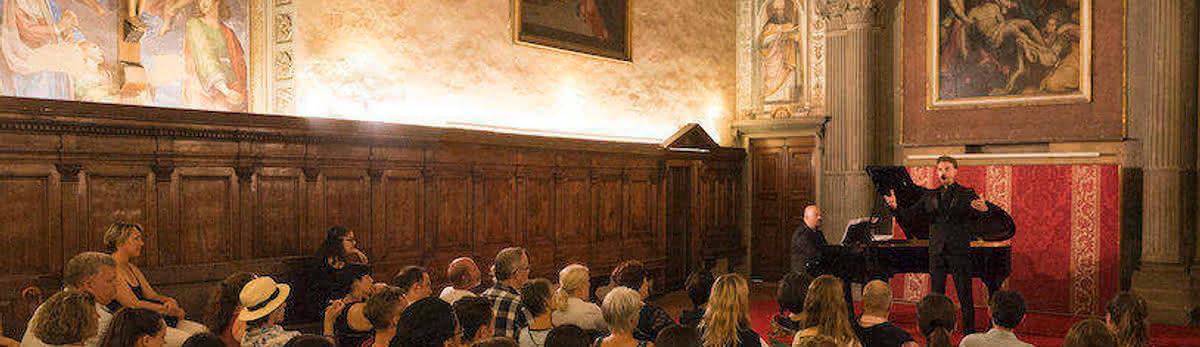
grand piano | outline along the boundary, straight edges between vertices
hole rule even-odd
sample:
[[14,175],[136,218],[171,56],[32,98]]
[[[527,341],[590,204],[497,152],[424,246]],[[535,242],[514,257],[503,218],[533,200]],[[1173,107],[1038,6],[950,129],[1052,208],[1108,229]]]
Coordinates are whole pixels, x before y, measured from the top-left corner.
[[[906,239],[890,239],[891,233],[880,234],[883,219],[878,212],[871,217],[854,220],[847,227],[847,231],[840,245],[828,245],[822,257],[806,265],[808,272],[813,275],[832,274],[854,283],[865,283],[876,279],[887,280],[897,273],[929,273],[929,219],[924,216],[895,216],[897,223],[905,235]],[[976,239],[970,245],[970,257],[973,261],[973,277],[980,278],[991,294],[998,290],[1011,273],[1011,239],[1016,229],[1011,216],[1001,208],[989,202],[989,212],[986,217],[980,218],[972,229]],[[922,193],[929,190],[915,184],[905,168],[900,166],[873,166],[865,169],[874,183],[877,194],[886,195],[890,191],[895,191],[898,205],[904,207],[916,202]]]

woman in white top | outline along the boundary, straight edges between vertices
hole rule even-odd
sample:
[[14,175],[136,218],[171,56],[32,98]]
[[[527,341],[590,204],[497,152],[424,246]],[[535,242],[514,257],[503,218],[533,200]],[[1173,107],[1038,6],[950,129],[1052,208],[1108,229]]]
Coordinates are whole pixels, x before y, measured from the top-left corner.
[[521,296],[522,304],[531,318],[527,327],[522,327],[517,336],[520,347],[543,347],[550,332],[554,327],[550,313],[557,308],[552,299],[553,284],[549,280],[541,278],[528,281],[521,289]]
[[552,313],[552,318],[554,325],[575,325],[587,331],[607,331],[608,329],[603,317],[600,307],[585,300],[590,297],[590,276],[588,267],[578,264],[572,264],[561,270],[559,274],[559,287],[555,296],[555,300],[560,308]]

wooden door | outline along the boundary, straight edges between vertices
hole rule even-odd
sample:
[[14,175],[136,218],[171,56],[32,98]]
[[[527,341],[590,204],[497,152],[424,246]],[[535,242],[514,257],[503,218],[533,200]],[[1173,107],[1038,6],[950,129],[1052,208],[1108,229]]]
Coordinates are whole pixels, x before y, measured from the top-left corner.
[[693,256],[691,247],[692,213],[692,166],[671,166],[668,171],[667,214],[667,264],[665,290],[670,291],[682,288],[691,269]]
[[792,233],[802,220],[804,208],[815,201],[815,178],[812,161],[815,144],[814,137],[794,137],[790,138],[751,140],[751,149],[753,172],[753,217],[752,235],[753,253],[752,260],[754,277],[770,281],[777,280],[790,270],[790,243]]

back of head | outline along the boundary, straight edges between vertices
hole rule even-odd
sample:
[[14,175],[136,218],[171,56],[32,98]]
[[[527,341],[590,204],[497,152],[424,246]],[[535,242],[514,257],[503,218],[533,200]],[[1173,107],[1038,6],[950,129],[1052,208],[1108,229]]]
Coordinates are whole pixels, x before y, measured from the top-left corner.
[[640,290],[645,281],[648,276],[646,269],[643,263],[635,260],[631,260],[622,263],[615,268],[612,273],[612,280],[615,285],[629,288],[636,291]]
[[639,312],[642,306],[641,297],[639,293],[628,287],[617,287],[610,291],[603,300],[601,307],[603,317],[606,323],[613,332],[631,333],[636,325]]
[[1114,326],[1114,332],[1119,345],[1125,347],[1149,346],[1149,342],[1147,330],[1148,308],[1146,301],[1135,294],[1128,292],[1121,292],[1109,302],[1106,308],[1107,313],[1111,322]]
[[522,263],[523,257],[526,253],[525,249],[521,247],[511,247],[501,250],[496,257],[492,269],[493,275],[497,281],[506,281],[513,278]]
[[445,341],[454,337],[456,326],[453,310],[449,304],[435,297],[427,297],[410,304],[401,314],[400,319],[403,329],[396,334],[400,342],[407,347],[442,347]]
[[822,335],[818,335],[816,336],[798,337],[792,347],[836,347],[838,346],[834,339],[828,336]]
[[931,294],[922,299],[919,303],[917,309],[918,326],[920,331],[928,340],[931,347],[941,347],[952,346],[950,340],[950,333],[954,328],[957,317],[957,313],[953,303],[948,297],[940,294]]
[[465,297],[453,303],[453,309],[463,333],[462,342],[469,342],[477,333],[482,327],[490,323],[494,316],[492,308],[492,303],[489,299],[482,297]]
[[207,302],[204,322],[213,334],[222,334],[230,325],[231,320],[241,304],[240,299],[240,292],[245,285],[257,276],[248,272],[236,272],[218,283],[217,287],[212,290]]
[[804,312],[807,316],[809,326],[816,326],[819,334],[831,336],[840,344],[847,344],[857,340],[850,325],[850,320],[843,294],[843,281],[831,275],[822,275],[813,280],[809,287],[809,291],[805,298]]
[[702,340],[704,346],[713,347],[722,347],[732,344],[736,344],[738,337],[737,330],[744,325],[749,325],[749,293],[747,281],[740,274],[730,273],[719,277],[714,283],[708,307],[700,324],[700,328],[703,332]]
[[892,291],[890,285],[883,281],[877,280],[873,280],[866,285],[863,290],[863,306],[864,312],[881,313],[885,314],[889,312],[892,295]]
[[468,290],[478,285],[478,279],[473,275],[478,271],[477,266],[471,258],[465,257],[453,260],[448,267],[447,272],[447,279],[454,288],[462,290]]
[[701,347],[701,341],[697,330],[693,328],[677,325],[673,325],[660,331],[656,338],[655,343],[655,347]]
[[417,266],[406,266],[396,273],[393,279],[393,285],[398,288],[407,293],[417,284],[421,283],[425,277],[426,271],[423,267]]
[[[590,284],[590,271],[586,266],[579,264],[572,264],[563,268],[559,273],[559,287],[555,297],[556,304],[560,310],[566,308],[566,302],[568,297],[577,290],[585,287]],[[586,300],[589,293],[587,293],[582,299]]]
[[545,347],[589,347],[591,344],[590,336],[583,331],[580,327],[573,325],[562,325],[556,327],[550,331],[545,341]]
[[990,303],[992,314],[992,318],[996,325],[1008,329],[1015,329],[1020,323],[1024,316],[1026,308],[1023,296],[1018,292],[1011,290],[1000,290],[993,294]]
[[335,347],[334,343],[327,338],[319,335],[309,334],[304,334],[291,338],[283,347]]
[[1116,337],[1113,334],[1103,322],[1096,319],[1089,319],[1075,323],[1068,332],[1064,340],[1063,347],[1117,347]]
[[101,339],[99,345],[101,347],[117,347],[136,346],[139,339],[148,336],[155,336],[166,327],[161,316],[156,312],[144,309],[133,309],[125,308],[114,314],[107,331]]
[[473,347],[518,347],[518,344],[512,338],[506,337],[492,337],[475,343],[470,346]]
[[780,280],[777,292],[777,301],[781,310],[796,314],[803,312],[808,289],[812,281],[812,277],[806,273],[794,272],[790,272]]
[[707,270],[699,270],[689,275],[685,284],[686,291],[690,299],[694,306],[704,305],[708,302],[712,287],[715,281],[715,279],[711,272]]
[[47,345],[59,345],[78,344],[98,334],[98,322],[96,318],[96,312],[95,301],[90,293],[78,290],[66,290],[53,295],[42,305],[38,319],[33,323],[34,335]]
[[105,267],[115,267],[116,263],[111,255],[98,252],[83,252],[71,258],[66,265],[64,269],[63,280],[66,285],[72,288],[78,289],[83,287],[86,280],[96,275]]
[[393,319],[407,306],[407,302],[404,297],[404,292],[398,288],[389,286],[369,297],[365,305],[363,313],[365,317],[375,329],[384,330],[392,328]]
[[549,313],[551,306],[552,291],[553,285],[549,280],[542,278],[538,278],[529,281],[520,288],[521,300],[528,313],[535,318]]
[[220,337],[212,333],[207,332],[203,332],[190,336],[182,345],[182,347],[226,347]]

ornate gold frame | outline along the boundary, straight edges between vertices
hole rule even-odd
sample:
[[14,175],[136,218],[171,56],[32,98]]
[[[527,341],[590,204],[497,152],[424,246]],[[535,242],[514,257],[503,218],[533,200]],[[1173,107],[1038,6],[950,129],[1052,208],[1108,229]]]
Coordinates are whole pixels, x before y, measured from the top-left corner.
[[1092,52],[1093,36],[1092,15],[1093,9],[1091,0],[1080,0],[1082,9],[1080,17],[1081,36],[1080,45],[1080,88],[1078,92],[1064,95],[1023,96],[1019,95],[1009,96],[992,96],[963,98],[943,101],[939,96],[940,79],[938,75],[938,44],[940,40],[938,26],[939,0],[927,0],[927,31],[926,35],[927,49],[927,110],[948,109],[983,108],[1017,106],[1088,103],[1092,101]]
[[510,0],[511,13],[512,41],[517,45],[542,49],[594,58],[609,61],[624,63],[633,63],[633,48],[632,33],[633,29],[632,20],[634,0],[627,0],[625,20],[625,44],[623,56],[613,56],[592,47],[550,38],[540,38],[536,41],[523,41],[520,36],[522,28],[520,2],[524,0]]

